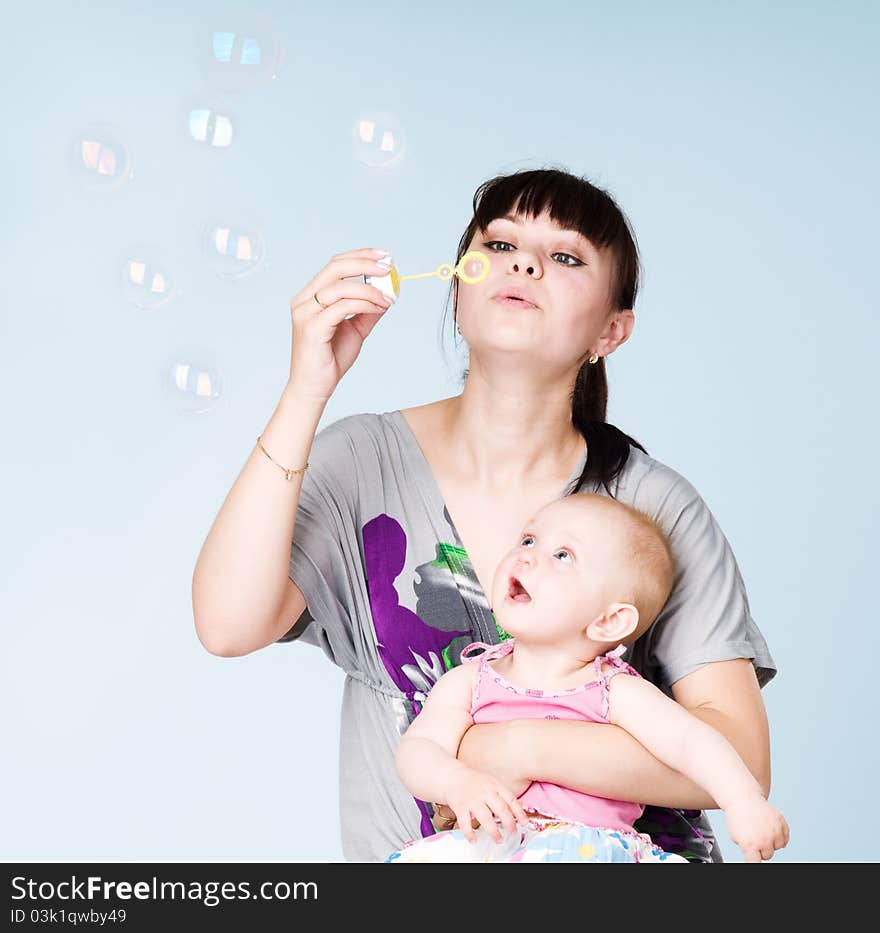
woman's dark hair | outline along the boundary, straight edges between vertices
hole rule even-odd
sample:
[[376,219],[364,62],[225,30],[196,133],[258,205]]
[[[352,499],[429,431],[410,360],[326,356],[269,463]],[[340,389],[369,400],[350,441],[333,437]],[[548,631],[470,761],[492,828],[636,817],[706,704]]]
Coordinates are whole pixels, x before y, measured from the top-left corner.
[[[563,228],[578,231],[598,249],[607,248],[611,260],[610,305],[614,310],[633,309],[639,282],[639,257],[634,235],[626,217],[608,193],[584,179],[558,169],[542,169],[497,176],[481,184],[473,196],[473,216],[460,241],[456,258],[456,265],[476,234],[484,232],[491,221],[507,214],[536,218],[548,209],[552,220]],[[584,361],[577,375],[572,395],[572,423],[585,438],[588,456],[583,473],[565,495],[577,491],[584,484],[601,483],[611,496],[610,484],[624,467],[632,445],[647,453],[641,444],[606,421],[608,390],[604,357],[594,364]],[[458,277],[453,275],[451,282],[454,320],[457,321]],[[470,370],[464,369],[462,383]]]

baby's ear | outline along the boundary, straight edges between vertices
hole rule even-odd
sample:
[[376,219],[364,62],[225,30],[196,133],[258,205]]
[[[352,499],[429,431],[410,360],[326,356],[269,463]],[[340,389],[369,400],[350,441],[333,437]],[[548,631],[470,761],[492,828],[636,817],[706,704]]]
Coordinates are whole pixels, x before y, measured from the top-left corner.
[[634,605],[626,603],[613,603],[586,628],[586,635],[592,640],[602,642],[614,642],[618,644],[637,629],[639,615],[638,610]]

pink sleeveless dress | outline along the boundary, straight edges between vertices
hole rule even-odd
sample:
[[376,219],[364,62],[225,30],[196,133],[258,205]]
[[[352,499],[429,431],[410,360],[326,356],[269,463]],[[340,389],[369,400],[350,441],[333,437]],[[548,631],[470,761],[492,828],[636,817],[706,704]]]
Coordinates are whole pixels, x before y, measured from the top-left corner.
[[[518,797],[524,809],[531,814],[528,826],[511,835],[504,833],[502,843],[497,843],[483,830],[476,830],[477,844],[471,844],[460,830],[454,829],[412,840],[384,861],[388,862],[459,862],[463,861],[516,862],[688,862],[682,857],[662,851],[647,835],[637,832],[632,824],[643,813],[643,805],[591,795],[550,783],[535,781]],[[475,724],[500,722],[516,718],[553,718],[608,723],[609,682],[618,673],[641,676],[620,657],[626,649],[623,644],[594,660],[595,679],[566,691],[552,692],[523,688],[509,682],[491,667],[489,662],[512,652],[516,639],[510,638],[496,645],[472,642],[461,653],[462,663],[480,663],[473,685],[471,713]]]

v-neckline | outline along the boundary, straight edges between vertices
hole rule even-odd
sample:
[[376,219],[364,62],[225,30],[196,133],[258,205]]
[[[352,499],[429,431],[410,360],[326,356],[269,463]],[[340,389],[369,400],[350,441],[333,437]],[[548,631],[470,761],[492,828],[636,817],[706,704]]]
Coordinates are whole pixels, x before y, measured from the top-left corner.
[[[468,552],[454,523],[451,513],[446,505],[431,467],[414,433],[400,409],[389,412],[398,427],[401,435],[412,451],[413,457],[411,461],[420,475],[424,489],[436,514],[444,516],[455,538],[455,543],[467,556],[467,562],[463,565],[487,616],[493,618],[489,600],[475,572]],[[586,463],[587,452],[586,445],[564,486],[555,499],[561,499],[573,481],[580,476]]]

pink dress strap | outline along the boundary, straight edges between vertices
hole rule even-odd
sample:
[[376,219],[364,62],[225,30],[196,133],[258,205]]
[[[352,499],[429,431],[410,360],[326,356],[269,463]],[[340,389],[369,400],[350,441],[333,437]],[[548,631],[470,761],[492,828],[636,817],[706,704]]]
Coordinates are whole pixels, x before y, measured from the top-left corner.
[[[461,651],[460,659],[462,664],[479,662],[479,667],[473,679],[472,691],[471,714],[476,709],[479,700],[482,680],[491,674],[491,670],[488,666],[489,661],[505,656],[513,650],[514,639],[511,637],[497,644],[489,644],[481,642],[472,642]],[[477,649],[482,649],[481,653],[476,654],[472,653]]]
[[[640,677],[637,671],[620,657],[626,652],[626,646],[622,643],[617,647],[594,659],[596,678],[600,685],[602,696],[602,714],[604,718],[608,719],[609,701],[609,683],[614,676],[620,673],[625,673]],[[615,669],[605,674],[603,670],[603,662],[611,665]]]
[[[461,663],[473,663],[478,661],[485,662],[499,658],[509,653],[513,650],[514,638],[509,638],[497,644],[490,644],[479,642],[474,642],[467,645],[461,652],[460,657]],[[479,654],[472,654],[472,649],[483,649]]]

